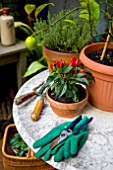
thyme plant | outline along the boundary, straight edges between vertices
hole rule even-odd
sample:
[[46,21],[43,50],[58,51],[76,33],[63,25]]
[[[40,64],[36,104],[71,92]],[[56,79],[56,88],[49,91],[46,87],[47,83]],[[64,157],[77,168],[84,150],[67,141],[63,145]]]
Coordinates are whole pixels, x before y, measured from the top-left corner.
[[[54,23],[61,18],[63,18],[69,10],[62,10],[57,14],[53,16],[49,13],[48,14],[48,18],[47,22],[45,21],[40,20],[42,19],[36,21],[34,27],[35,32],[38,30],[45,30],[35,35],[37,42],[39,42],[41,41],[43,45],[44,45],[48,48],[55,51],[79,53],[83,47],[89,43],[91,39],[90,30],[89,24],[83,19],[79,18],[79,16],[76,11],[66,16],[65,19],[58,22],[54,25],[51,24]],[[47,30],[45,29],[49,26],[47,25],[52,25]]]

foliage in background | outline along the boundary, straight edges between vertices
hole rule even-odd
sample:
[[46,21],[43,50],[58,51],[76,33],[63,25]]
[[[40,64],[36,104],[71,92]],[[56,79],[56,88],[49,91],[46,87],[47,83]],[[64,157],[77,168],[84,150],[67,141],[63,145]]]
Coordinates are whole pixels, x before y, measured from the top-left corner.
[[84,8],[80,11],[79,17],[82,18],[83,18],[89,23],[90,27],[90,33],[92,37],[94,37],[93,35],[96,29],[97,23],[100,17],[100,7],[98,3],[94,0],[78,0],[80,1],[80,5]]
[[100,4],[103,4],[105,6],[105,10],[100,9],[102,10],[100,11],[104,13],[103,14],[105,15],[105,18],[106,16],[108,20],[111,19],[113,20],[113,0],[100,0]]
[[[37,16],[42,9],[46,6],[50,4],[53,5],[52,3],[44,4],[38,7],[28,4],[24,7],[27,13],[29,18],[30,18],[30,14],[34,9],[35,11],[35,16],[36,20],[34,28],[34,33],[31,35],[37,38],[37,43],[41,43],[45,45],[46,47],[51,49],[53,50],[67,52],[73,52],[77,53],[80,52],[83,47],[89,43],[90,43],[91,37],[93,38],[93,33],[95,29],[99,16],[99,10],[100,10],[99,6],[96,2],[95,0],[80,0],[80,7],[73,7],[75,8],[69,11],[63,10],[58,14],[54,16],[50,16],[50,14],[48,14],[48,18],[47,22],[45,21],[39,20],[38,21]],[[39,63],[35,61],[34,65],[30,66],[27,71],[27,74],[25,73],[24,77],[28,76],[35,72],[39,70],[40,70],[41,66],[39,68]],[[77,13],[76,10],[80,10],[80,13],[77,17]],[[36,69],[36,64],[37,66],[37,70]]]
[[[41,43],[37,43],[36,47],[34,51],[30,51],[29,49],[30,55],[34,57],[35,54],[36,56],[35,62],[34,60],[28,67],[24,75],[22,76],[25,77],[29,76],[39,71],[41,71],[47,68],[47,63],[42,53],[42,45]],[[38,15],[46,6],[51,5],[55,5],[52,3],[49,3],[41,5],[39,7],[35,7],[37,6],[33,4],[26,4],[24,8],[28,16],[29,21],[33,21],[32,20],[31,16],[30,16],[34,9],[35,11],[35,17],[36,19]],[[30,26],[24,23],[20,22],[15,22],[15,28],[18,29],[18,28],[28,36],[32,36],[34,31]]]

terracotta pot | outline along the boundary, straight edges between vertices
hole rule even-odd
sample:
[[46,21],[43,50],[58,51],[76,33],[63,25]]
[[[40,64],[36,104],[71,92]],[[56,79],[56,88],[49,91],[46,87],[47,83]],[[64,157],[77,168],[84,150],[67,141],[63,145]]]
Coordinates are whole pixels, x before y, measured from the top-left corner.
[[[94,51],[99,50],[104,47],[105,42],[100,42],[98,43],[94,43],[87,46],[83,48],[80,54],[80,59],[83,64],[84,64],[87,69],[91,71],[95,79],[95,82],[91,83],[91,86],[88,87],[89,93],[89,102],[94,106],[100,109],[101,110],[106,111],[113,112],[113,67],[111,66],[104,65],[96,62],[88,58],[87,55],[88,54]],[[109,44],[108,46],[109,48],[113,48],[113,45]]]
[[44,46],[42,48],[43,54],[46,59],[48,64],[48,68],[50,68],[50,64],[52,63],[53,65],[54,61],[53,63],[54,59],[61,60],[61,58],[63,62],[64,61],[68,64],[69,63],[71,58],[73,57],[71,56],[75,56],[77,59],[79,57],[79,53],[65,53],[54,51],[49,49]]
[[87,104],[88,98],[88,91],[84,89],[86,93],[86,97],[81,101],[77,103],[71,103],[69,104],[65,103],[61,103],[56,101],[49,97],[48,92],[47,92],[46,96],[47,100],[50,105],[50,106],[55,114],[61,117],[66,118],[72,118],[80,114],[81,114],[81,112],[86,104]]

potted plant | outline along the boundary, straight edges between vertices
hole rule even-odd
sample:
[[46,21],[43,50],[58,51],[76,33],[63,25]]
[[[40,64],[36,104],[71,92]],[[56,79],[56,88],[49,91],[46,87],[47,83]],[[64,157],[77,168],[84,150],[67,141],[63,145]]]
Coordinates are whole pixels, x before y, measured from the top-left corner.
[[49,85],[49,89],[47,91],[47,96],[46,94],[47,99],[55,114],[56,114],[61,117],[71,118],[76,116],[80,114],[82,110],[87,103],[88,99],[88,95],[87,88],[86,88],[91,80],[94,80],[92,74],[88,71],[84,69],[82,64],[81,63],[78,58],[72,57],[69,64],[66,64],[64,61],[60,60],[56,60],[54,61],[54,65],[50,64],[50,68],[51,70],[50,74],[47,79],[45,83]]
[[[112,17],[108,10],[109,5],[109,1],[103,1],[108,4],[106,4],[107,8],[107,12],[105,12],[103,11],[106,16],[108,16],[108,21],[110,25],[110,29],[107,37],[106,42],[102,42],[96,43],[91,44],[83,48],[80,54],[80,59],[87,69],[91,71],[95,79],[95,83],[90,82],[92,83],[91,84],[88,88],[89,92],[89,102],[94,106],[104,111],[113,112],[113,103],[112,105],[113,97],[113,64],[112,60],[113,50],[113,44],[109,42],[110,37],[112,37],[112,28],[113,30],[112,23]],[[111,6],[111,3],[110,4]]]
[[37,30],[45,30],[35,35],[34,33],[37,43],[42,42],[43,46],[42,51],[43,49],[43,54],[47,61],[48,65],[49,69],[50,68],[50,64],[53,63],[54,59],[61,60],[61,59],[67,63],[69,63],[69,62],[73,55],[74,56],[79,57],[79,53],[83,47],[89,43],[91,39],[90,30],[89,24],[83,19],[80,18],[78,13],[76,11],[72,12],[71,10],[62,10],[57,14],[52,16],[50,13],[48,14],[47,21],[37,20],[36,21],[34,24],[34,29],[35,33]]
[[[61,11],[57,14],[52,16],[50,13],[48,14],[47,21],[41,20],[42,19],[37,19],[37,16],[42,9],[49,4],[53,5],[52,3],[44,4],[36,8],[35,14],[36,20],[34,24],[33,34],[26,39],[25,42],[26,45],[29,50],[33,50],[37,48],[37,44],[41,43],[43,46],[43,53],[47,60],[48,66],[52,63],[53,63],[53,60],[58,58],[58,60],[62,59],[64,62],[65,60],[68,64],[72,56],[74,56],[79,57],[79,53],[81,50],[85,45],[90,43],[93,38],[93,34],[94,32],[99,18],[100,10],[98,3],[94,0],[94,1],[89,0],[87,2],[80,0],[80,6],[76,7],[75,7],[71,10],[67,10],[65,9]],[[31,66],[27,71],[27,76],[35,72],[40,68],[46,68],[38,63],[40,62],[35,61],[33,64],[31,62]],[[32,4],[26,4],[25,9],[29,18],[31,13],[35,8]],[[92,17],[87,16],[90,8],[90,16]],[[85,7],[88,6],[88,8]]]

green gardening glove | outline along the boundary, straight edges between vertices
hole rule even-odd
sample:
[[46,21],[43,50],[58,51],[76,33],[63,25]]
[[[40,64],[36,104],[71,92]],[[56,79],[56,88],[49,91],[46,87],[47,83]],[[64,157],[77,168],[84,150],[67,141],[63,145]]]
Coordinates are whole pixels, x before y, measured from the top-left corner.
[[[60,160],[66,159],[68,158],[76,155],[82,147],[87,139],[88,135],[88,126],[86,126],[85,129],[81,130],[77,135],[73,135],[66,140],[58,144],[52,151],[49,148],[48,150],[44,156],[44,160],[46,161],[50,159],[51,155],[55,155],[54,157],[54,161],[57,162],[62,161]],[[87,116],[85,116],[74,128],[73,130],[84,123],[88,120]]]
[[[46,155],[46,152],[50,154],[48,154],[49,156],[48,160],[50,158],[51,154],[50,146],[52,141],[61,134],[62,131],[73,122],[66,122],[62,124],[61,124],[58,126],[54,128],[48,133],[43,137],[35,142],[33,145],[33,148],[37,148],[41,147],[41,148],[36,154],[36,158],[42,157],[45,153]],[[81,120],[82,116],[81,115],[74,121],[79,122]]]
[[[55,128],[42,138],[37,141],[33,144],[33,147],[36,148],[42,146],[40,150],[36,153],[36,157],[39,158],[43,156],[44,156],[44,160],[46,161],[49,160],[52,155],[56,154],[55,159],[57,162],[57,158],[58,156],[61,160],[62,159],[64,158],[64,153],[63,152],[59,157],[60,150],[62,151],[62,149],[63,151],[62,146],[65,146],[67,148],[66,146],[70,145],[70,142],[73,143],[72,141],[74,140],[75,140],[73,137],[73,140],[71,140],[71,138],[69,138],[65,141],[64,141],[59,144],[52,150],[51,151],[50,147],[52,140],[53,140],[58,136],[59,136],[62,131],[67,123],[67,127],[70,123],[71,122],[67,122],[65,123],[64,123]],[[74,128],[77,127],[77,126],[82,124],[88,120],[87,116],[85,116],[78,124],[74,126]],[[67,149],[64,150],[66,151],[65,154],[66,155],[66,153],[68,150],[69,149],[65,150]],[[74,154],[72,152],[71,155],[72,155],[76,154],[75,153],[74,151]],[[54,134],[57,132],[56,131],[60,131],[56,134],[58,135]],[[85,134],[83,134],[82,137],[84,136],[85,136],[86,132]],[[50,139],[50,134],[51,136],[51,140],[47,140]],[[81,136],[82,135],[78,136],[78,138],[81,137]],[[68,156],[66,156],[65,157],[66,158],[70,157]],[[85,138],[86,141],[86,138],[84,137],[83,142]],[[80,149],[77,149],[77,153],[78,151]],[[76,141],[77,139],[77,135],[76,137]],[[66,145],[63,144],[67,143],[66,144]],[[55,153],[59,152],[58,153],[58,154]],[[73,147],[73,144],[72,145]]]
[[[61,160],[76,156],[79,151],[82,147],[86,141],[88,136],[88,129],[81,131],[78,135],[74,135],[68,138],[62,147],[60,147],[60,149],[55,153],[54,160],[56,162],[63,161]],[[54,152],[50,153],[54,155]]]
[[72,122],[66,122],[62,124],[61,124],[54,128],[48,133],[44,136],[38,140],[33,144],[33,148],[36,148],[34,149],[41,147],[41,148],[36,154],[36,158],[42,157],[49,149],[50,151],[50,146],[52,141],[61,134],[61,133],[66,126],[70,126],[68,125]]

